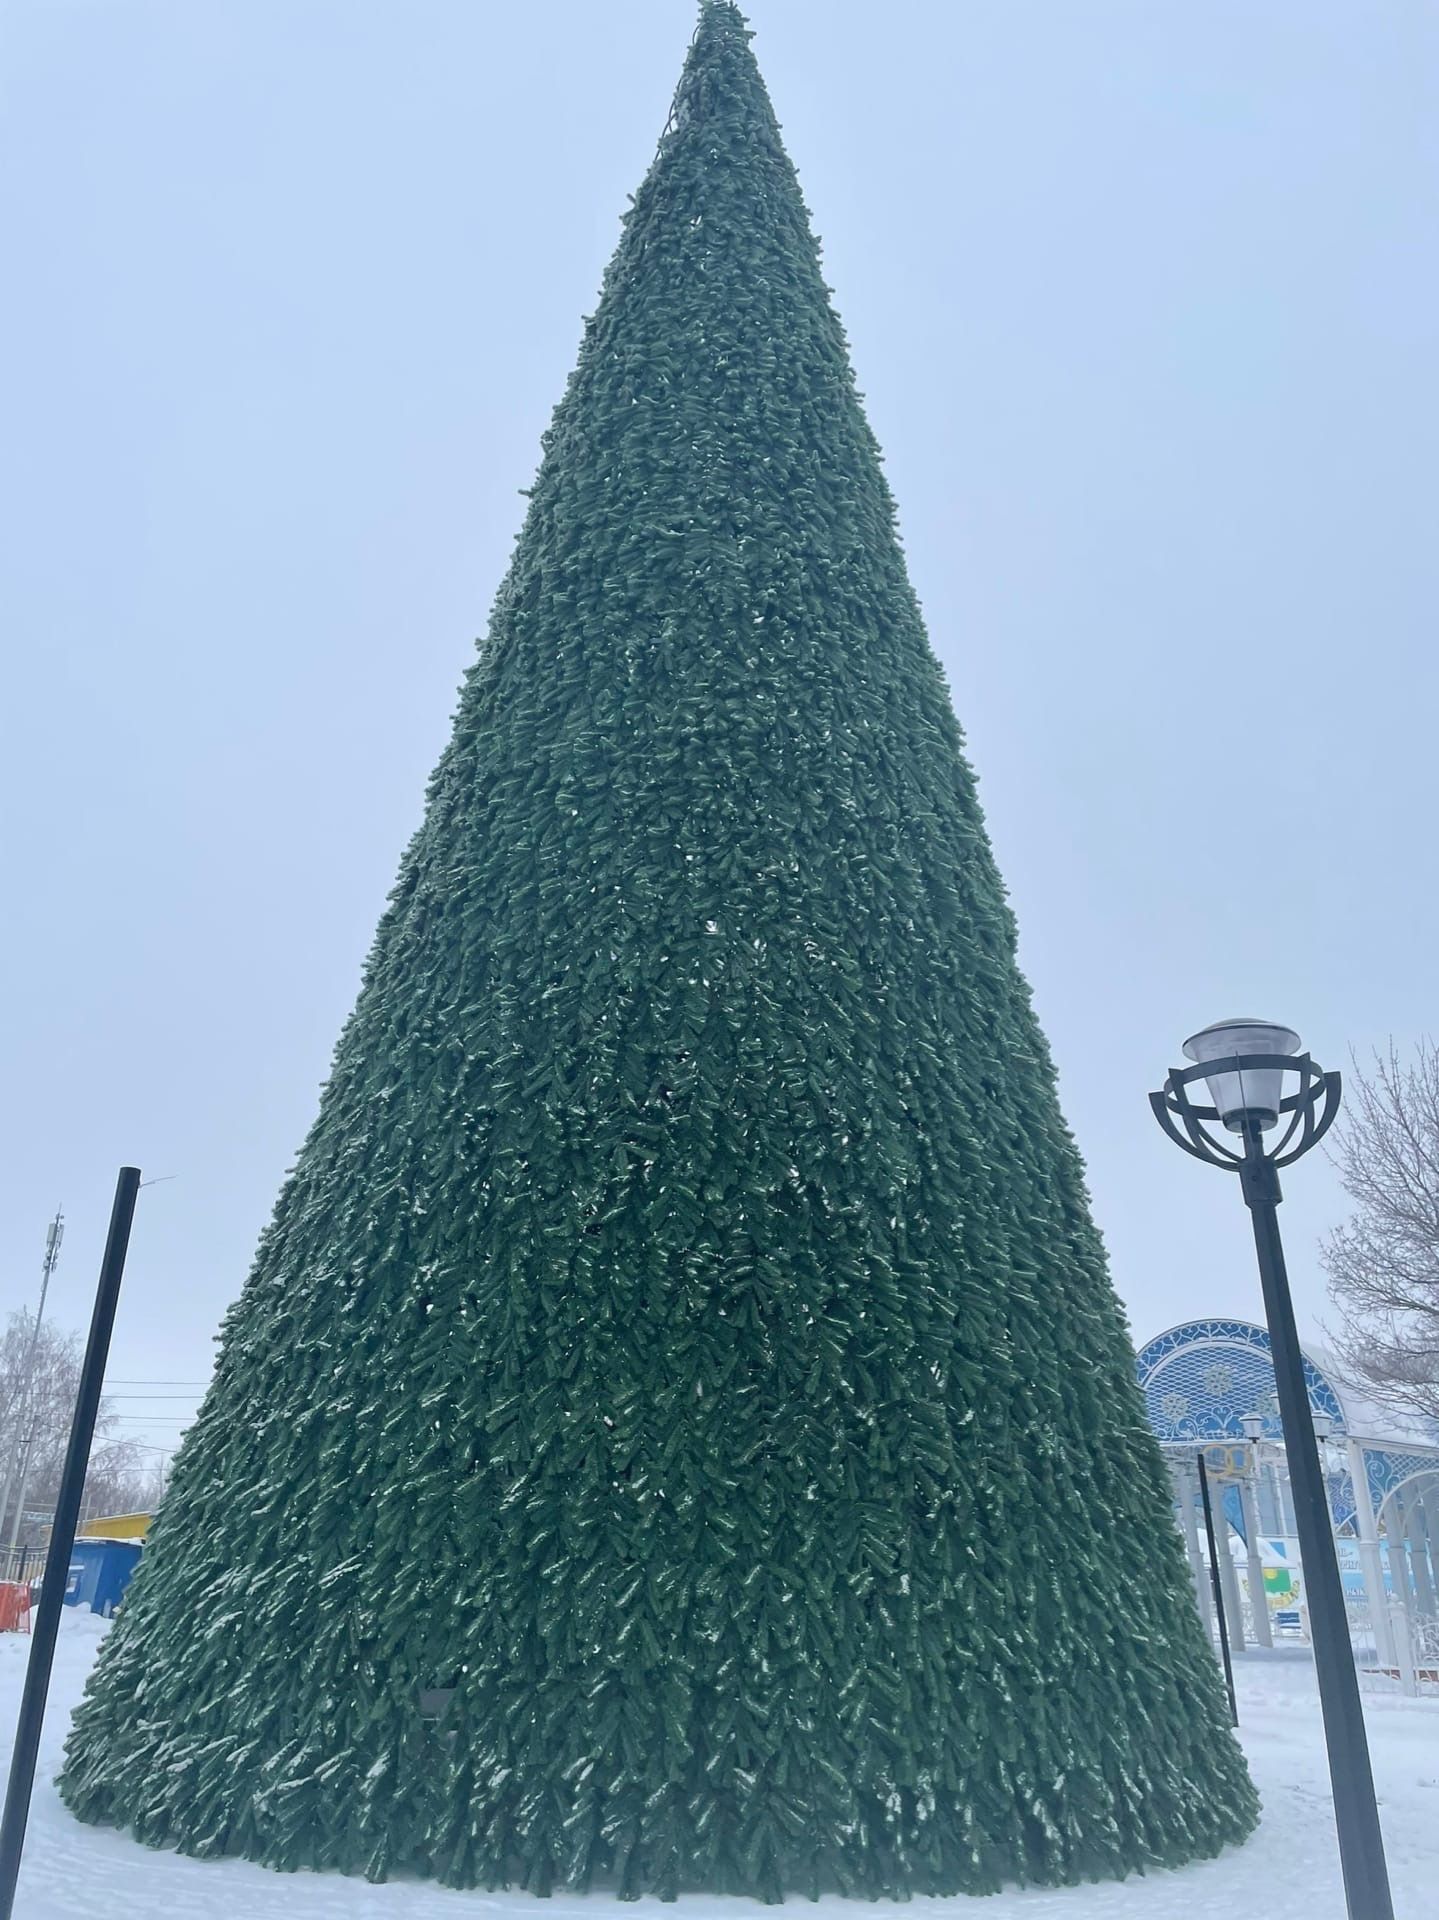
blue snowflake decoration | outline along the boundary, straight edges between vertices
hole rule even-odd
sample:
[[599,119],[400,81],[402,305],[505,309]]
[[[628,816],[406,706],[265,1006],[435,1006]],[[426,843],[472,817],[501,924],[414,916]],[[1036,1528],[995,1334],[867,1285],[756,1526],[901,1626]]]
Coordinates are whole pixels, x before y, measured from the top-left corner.
[[[1154,1430],[1161,1441],[1202,1443],[1243,1437],[1243,1416],[1257,1412],[1264,1416],[1266,1438],[1282,1438],[1269,1336],[1265,1328],[1233,1319],[1204,1319],[1180,1324],[1147,1343],[1137,1355],[1137,1373]],[[1311,1407],[1329,1416],[1335,1434],[1347,1432],[1343,1406],[1329,1378],[1305,1355],[1303,1363]]]

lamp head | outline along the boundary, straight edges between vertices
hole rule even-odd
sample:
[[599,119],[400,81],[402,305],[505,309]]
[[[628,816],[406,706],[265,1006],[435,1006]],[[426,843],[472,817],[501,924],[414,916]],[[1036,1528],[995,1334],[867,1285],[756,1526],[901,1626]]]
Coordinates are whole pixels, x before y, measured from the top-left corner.
[[1198,1066],[1210,1061],[1230,1061],[1230,1068],[1205,1077],[1215,1109],[1227,1130],[1243,1133],[1248,1125],[1262,1132],[1274,1128],[1279,1118],[1284,1070],[1273,1065],[1246,1070],[1232,1067],[1236,1056],[1293,1056],[1301,1050],[1300,1036],[1288,1028],[1255,1019],[1236,1019],[1210,1025],[1185,1041],[1183,1053]]

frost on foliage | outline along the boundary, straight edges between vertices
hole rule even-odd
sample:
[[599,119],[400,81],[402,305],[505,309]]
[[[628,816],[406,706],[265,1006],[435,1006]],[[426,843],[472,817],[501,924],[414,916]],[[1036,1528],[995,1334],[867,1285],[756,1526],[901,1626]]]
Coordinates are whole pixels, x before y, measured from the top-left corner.
[[[957,727],[907,580],[885,487],[797,187],[737,11],[709,0],[656,161],[637,197],[546,445],[520,542],[380,930],[317,1117],[223,1333],[218,1372],[70,1739],[62,1792],[76,1813],[194,1853],[494,1887],[899,1895],[1078,1880],[1208,1854],[1249,1829],[1255,1806],[1193,1611],[1126,1339],[1032,1012]],[[1142,1539],[1150,1577],[1121,1585],[1115,1558]]]

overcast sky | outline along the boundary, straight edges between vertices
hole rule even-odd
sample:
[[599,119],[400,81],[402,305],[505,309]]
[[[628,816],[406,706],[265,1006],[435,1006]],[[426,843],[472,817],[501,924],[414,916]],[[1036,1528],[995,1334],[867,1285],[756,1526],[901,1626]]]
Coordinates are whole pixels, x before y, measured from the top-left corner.
[[[0,1310],[34,1300],[47,1217],[63,1199],[69,1223],[51,1309],[60,1324],[85,1324],[117,1165],[173,1178],[144,1192],[110,1368],[119,1393],[189,1392],[307,1125],[368,944],[519,524],[543,429],[568,373],[626,202],[651,157],[692,26],[689,0],[389,0],[8,0],[0,84],[0,369],[0,601],[6,660],[0,711],[4,902]],[[963,723],[1118,1284],[1139,1339],[1195,1313],[1261,1314],[1239,1192],[1162,1141],[1144,1101],[1191,1029],[1234,1012],[1288,1021],[1327,1064],[1437,1026],[1435,446],[1439,446],[1439,11],[1427,0],[1049,0],[752,0],[756,47],[811,208],[900,510],[911,568]],[[1326,1310],[1314,1248],[1345,1200],[1319,1157],[1288,1176],[1285,1222],[1302,1321]],[[168,1444],[189,1402],[117,1400],[130,1432]]]

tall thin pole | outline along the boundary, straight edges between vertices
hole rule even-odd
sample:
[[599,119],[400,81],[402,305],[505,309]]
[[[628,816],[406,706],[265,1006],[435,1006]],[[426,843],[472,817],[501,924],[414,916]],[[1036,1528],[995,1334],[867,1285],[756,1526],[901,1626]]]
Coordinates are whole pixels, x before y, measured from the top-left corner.
[[34,1426],[31,1418],[35,1364],[50,1281],[57,1263],[64,1232],[63,1209],[59,1208],[48,1229],[38,1306],[23,1366],[22,1385],[18,1394],[15,1435],[0,1501],[0,1528],[10,1510],[10,1497],[15,1484],[17,1463],[19,1467],[19,1490],[9,1542],[9,1558],[13,1561],[22,1523],[30,1460],[34,1439]]
[[1208,1547],[1213,1597],[1218,1626],[1218,1635],[1232,1724],[1238,1726],[1239,1722],[1226,1617],[1208,1478],[1204,1451],[1199,1449],[1196,1458]]
[[1276,1169],[1263,1152],[1260,1130],[1245,1122],[1245,1159],[1240,1170],[1245,1202],[1250,1209],[1270,1337],[1322,1711],[1326,1735],[1343,1878],[1350,1920],[1393,1920],[1393,1909],[1362,1708],[1324,1478],[1320,1463],[1277,1216],[1282,1196]]
[[0,1831],[0,1920],[11,1920],[46,1701],[78,1514],[140,1179],[137,1168],[120,1169],[61,1481],[33,1632]]

